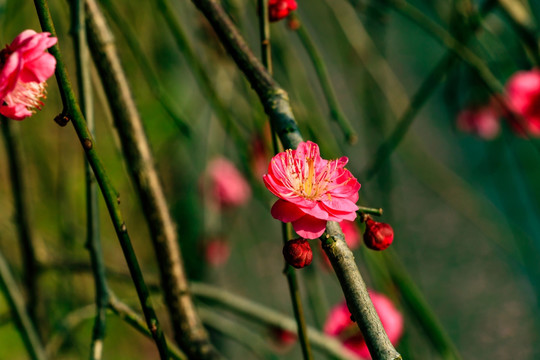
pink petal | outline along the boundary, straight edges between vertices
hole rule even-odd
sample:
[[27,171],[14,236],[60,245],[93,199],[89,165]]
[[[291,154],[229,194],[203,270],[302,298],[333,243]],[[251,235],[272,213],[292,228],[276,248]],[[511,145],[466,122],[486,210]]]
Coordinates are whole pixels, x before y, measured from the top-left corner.
[[282,197],[281,193],[282,194],[289,192],[290,190],[283,186],[282,182],[278,180],[273,176],[269,174],[265,174],[264,176],[263,174],[263,181],[268,190],[270,190],[275,196]]
[[351,319],[351,315],[347,306],[346,302],[342,302],[331,309],[328,315],[326,323],[324,325],[324,333],[332,336],[336,336],[340,334],[343,330],[353,323]]
[[29,62],[34,60],[42,55],[45,51],[47,49],[57,43],[57,38],[53,37],[49,37],[50,33],[46,32],[40,33],[36,33],[32,30],[26,30],[17,37],[12,43],[9,47],[11,51],[20,52],[25,62]]
[[16,38],[15,36],[15,38],[10,45],[10,48],[15,49],[20,48],[23,43],[34,36],[37,35],[36,31],[29,29],[22,31]]
[[308,215],[305,216],[293,222],[292,223],[294,229],[297,234],[303,238],[308,239],[315,239],[319,237],[324,233],[326,226],[326,221],[318,219]]
[[333,198],[330,200],[322,200],[323,209],[336,214],[343,214],[352,212],[354,213],[358,210],[358,206],[354,203],[347,199],[337,198]]
[[14,53],[9,56],[0,72],[0,98],[3,102],[4,97],[15,88],[16,84],[18,80],[22,65],[20,54]]
[[29,62],[25,62],[23,68],[21,72],[21,81],[26,82],[36,82],[40,83],[45,81],[54,74],[56,63],[56,59],[51,54],[43,52],[41,56]]
[[302,211],[295,205],[287,201],[280,199],[278,199],[272,207],[271,212],[272,217],[276,219],[286,223],[295,221],[306,215],[303,211]]
[[23,105],[21,104],[17,104],[9,106],[5,105],[1,105],[0,108],[0,113],[8,118],[15,120],[22,120],[27,117],[28,117],[34,114]]
[[316,218],[322,220],[329,220],[329,215],[327,211],[321,207],[321,203],[319,202],[312,201],[310,205],[314,205],[310,207],[306,207],[300,206],[303,212]]

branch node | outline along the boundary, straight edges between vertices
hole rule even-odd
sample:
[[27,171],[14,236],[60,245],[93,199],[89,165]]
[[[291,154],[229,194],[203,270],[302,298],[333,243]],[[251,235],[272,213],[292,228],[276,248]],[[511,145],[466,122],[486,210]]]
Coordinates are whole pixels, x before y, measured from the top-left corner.
[[67,125],[70,120],[69,116],[66,113],[62,112],[54,118],[54,120],[59,126],[64,127]]

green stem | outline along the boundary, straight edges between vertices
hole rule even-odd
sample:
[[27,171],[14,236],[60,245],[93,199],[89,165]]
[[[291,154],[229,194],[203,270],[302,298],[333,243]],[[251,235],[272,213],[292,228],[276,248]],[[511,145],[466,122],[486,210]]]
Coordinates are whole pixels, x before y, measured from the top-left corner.
[[[89,163],[85,161],[86,208],[87,222],[87,237],[85,246],[89,252],[94,276],[96,312],[92,336],[90,355],[90,360],[100,360],[102,356],[106,325],[106,316],[109,293],[106,277],[105,264],[103,256],[100,235],[99,207],[98,188]],[[81,105],[81,111],[86,121],[89,132],[95,137],[95,126],[91,78],[90,73],[90,56],[86,41],[85,9],[83,0],[77,0],[70,2],[72,8],[73,26],[75,31],[74,38],[76,69]]]
[[429,34],[435,38],[441,43],[475,70],[486,87],[492,94],[499,95],[494,97],[502,107],[509,110],[512,115],[512,110],[508,108],[505,100],[502,94],[505,94],[505,89],[502,83],[496,77],[482,59],[467,47],[467,45],[459,41],[443,28],[431,20],[415,7],[403,0],[384,0],[383,3],[390,5],[398,12],[412,21],[424,29]]
[[385,267],[387,268],[394,283],[397,287],[402,298],[410,311],[419,322],[425,334],[441,357],[446,360],[458,360],[462,358],[450,338],[441,325],[429,306],[418,288],[410,277],[407,271],[394,252],[391,249],[384,252],[383,256]]
[[[536,67],[540,66],[540,55],[539,40],[536,34],[537,32],[531,17],[528,15],[525,6],[520,2],[505,0],[499,0],[503,15],[508,19],[518,38],[523,44],[528,51],[528,55],[531,57],[532,61]],[[526,18],[522,15],[527,14]]]
[[177,343],[189,357],[208,359],[218,359],[222,357],[212,345],[193,305],[188,290],[188,284],[181,255],[177,230],[168,208],[166,197],[155,167],[152,152],[137,108],[130,90],[127,78],[124,72],[108,25],[95,0],[86,0],[87,12],[88,39],[94,61],[107,95],[117,133],[120,139],[125,160],[142,205],[142,209],[149,227],[153,246],[159,267],[163,291]]
[[[306,360],[312,359],[312,354],[311,349],[307,335],[305,316],[297,277],[294,268],[286,263],[284,272],[287,278],[289,292],[293,307],[293,311],[298,327],[298,336],[300,341],[303,357]],[[268,73],[272,75],[272,63],[271,54],[270,31],[268,7],[268,0],[258,0],[259,19],[259,23],[262,58],[262,62]],[[284,245],[288,242],[288,224],[281,223],[282,235],[282,240]],[[271,125],[273,149],[275,154],[279,152],[276,137],[275,129]]]
[[180,21],[175,17],[173,9],[169,0],[155,0],[162,15],[175,41],[178,48],[185,58],[191,70],[199,87],[210,103],[217,116],[221,121],[224,128],[233,138],[238,139],[242,138],[241,134],[243,129],[239,127],[238,123],[233,120],[226,105],[222,102],[217,93],[208,73],[202,65],[203,63],[197,55],[190,43]]
[[[198,298],[211,302],[248,319],[266,326],[270,326],[292,332],[297,332],[297,324],[295,320],[274,310],[261,305],[208,284],[198,283],[191,282],[190,289]],[[358,359],[355,355],[350,353],[339,340],[328,336],[311,327],[307,327],[307,333],[314,348],[330,356],[340,359]]]
[[329,309],[324,285],[319,274],[319,269],[315,266],[308,266],[303,271],[304,278],[306,283],[305,287],[308,294],[308,299],[312,313],[314,323],[317,329],[322,329],[324,325]]
[[17,133],[12,130],[11,120],[2,116],[0,120],[9,166],[9,172],[14,200],[15,208],[15,222],[17,230],[22,258],[23,277],[23,281],[25,285],[28,313],[34,324],[37,327],[39,323],[37,320],[37,309],[39,302],[39,289],[36,276],[37,276],[38,268],[34,246],[32,229],[29,223],[29,218],[28,203],[25,182],[21,167],[21,151]]
[[143,76],[149,86],[152,93],[169,116],[174,122],[184,136],[189,137],[191,134],[191,129],[184,116],[174,109],[174,101],[163,88],[156,74],[142,48],[136,34],[129,24],[110,0],[100,0],[100,3],[105,7],[108,14],[121,33],[140,68]]
[[255,356],[259,358],[277,360],[277,356],[273,354],[271,349],[269,347],[268,342],[259,335],[236,321],[230,320],[224,317],[216,312],[205,306],[206,307],[199,307],[198,311],[205,325],[242,345],[252,352]]
[[[258,95],[261,102],[273,125],[275,132],[279,137],[284,148],[290,148],[295,149],[303,140],[293,116],[287,93],[277,84],[261,63],[253,54],[238,31],[217,0],[191,0],[205,16],[212,26],[226,49]],[[326,251],[333,265],[346,298],[353,299],[360,297],[366,301],[360,302],[350,300],[349,305],[358,322],[363,324],[363,329],[372,329],[376,331],[362,331],[374,360],[400,359],[401,357],[390,342],[387,336],[370,299],[351,252],[345,243],[343,234],[338,224],[333,222],[328,222],[327,227],[330,231],[332,239],[339,238],[345,246],[332,246],[333,251]],[[345,273],[350,276],[338,276]],[[364,313],[368,316],[363,318]]]
[[[153,336],[152,332],[148,330],[143,319],[133,310],[128,306],[115,297],[114,294],[110,294],[108,306],[117,316],[141,333],[149,337]],[[174,345],[171,341],[167,340],[166,342],[170,357],[171,358],[177,360],[186,360],[189,358],[183,352]]]
[[358,136],[356,132],[343,112],[336,97],[325,63],[321,56],[310,35],[295,14],[290,15],[290,17],[298,22],[298,28],[295,29],[298,36],[312,63],[330,110],[330,116],[339,126],[345,135],[346,139],[349,144],[353,144],[357,142]]
[[358,206],[359,210],[358,208],[357,213],[369,214],[370,215],[382,216],[383,214],[383,209],[381,208],[373,208],[361,206]]
[[41,344],[37,333],[25,309],[24,301],[11,272],[8,264],[3,254],[0,251],[0,287],[11,310],[12,315],[27,350],[30,356],[33,360],[45,360],[46,356],[42,344]]
[[[167,359],[167,349],[163,333],[151,302],[148,290],[146,285],[120,210],[118,202],[119,198],[110,181],[95,149],[93,138],[86,126],[86,123],[77,103],[58,44],[48,50],[56,58],[57,64],[55,72],[64,108],[62,112],[56,119],[59,123],[65,123],[70,120],[73,125],[102,192],[114,227],[125,257],[149,328],[159,350],[161,359]],[[33,0],[36,8],[42,29],[56,36],[56,32],[46,0]]]
[[56,331],[50,336],[45,348],[46,353],[49,358],[59,358],[58,353],[64,343],[75,335],[75,331],[87,320],[95,316],[96,308],[94,304],[90,304],[72,311],[64,316]]

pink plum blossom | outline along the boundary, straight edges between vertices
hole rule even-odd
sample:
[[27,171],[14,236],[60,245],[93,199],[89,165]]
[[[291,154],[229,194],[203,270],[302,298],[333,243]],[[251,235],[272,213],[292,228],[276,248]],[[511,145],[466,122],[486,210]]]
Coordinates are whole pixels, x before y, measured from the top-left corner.
[[511,124],[517,133],[522,134],[527,132],[531,135],[536,137],[540,136],[540,69],[534,69],[529,71],[521,71],[514,74],[508,81],[506,85],[509,106],[512,111],[521,116],[523,121],[519,124],[512,120]]
[[204,246],[204,258],[206,262],[210,265],[214,267],[218,267],[225,264],[228,260],[231,253],[231,249],[229,243],[225,240],[221,238],[212,238],[207,240]]
[[360,186],[357,180],[348,170],[344,168],[348,161],[347,156],[334,160],[326,160],[321,158],[318,145],[310,141],[299,144],[296,150],[287,150],[276,155],[272,158],[267,173],[262,177],[267,188],[279,198],[271,209],[271,213],[274,218],[286,223],[291,222],[296,233],[300,236],[307,239],[314,239],[322,235],[325,229],[327,220],[339,222],[346,220],[353,221],[356,217],[358,194]]
[[57,43],[57,37],[51,37],[49,32],[37,33],[32,30],[25,30],[16,37],[11,44],[0,51],[0,113],[10,119],[21,120],[31,115],[44,104],[40,100],[46,96],[46,80],[55,72],[56,59],[45,50]]
[[[345,347],[363,359],[371,359],[366,343],[356,323],[351,320],[351,315],[346,303],[342,302],[331,309],[324,326],[324,332],[331,336],[338,337],[343,343]],[[402,315],[385,295],[370,291],[370,297],[391,343],[396,345],[400,338],[403,332],[404,322]]]
[[251,189],[244,177],[237,169],[232,162],[222,157],[213,159],[209,164],[207,171],[210,181],[210,187],[213,198],[221,207],[233,207],[245,204],[251,198]]
[[486,106],[468,108],[463,110],[458,114],[456,126],[458,130],[462,131],[462,132],[474,134],[483,139],[488,140],[495,138],[498,134],[500,130],[500,123],[498,111],[493,106],[485,105]]

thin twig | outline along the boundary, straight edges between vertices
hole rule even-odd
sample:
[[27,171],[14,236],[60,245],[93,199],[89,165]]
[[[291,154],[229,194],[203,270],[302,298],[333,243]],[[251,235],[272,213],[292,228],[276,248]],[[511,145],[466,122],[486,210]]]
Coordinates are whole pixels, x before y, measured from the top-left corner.
[[299,25],[295,30],[312,63],[318,78],[329,108],[331,117],[339,126],[344,134],[346,139],[349,144],[354,144],[358,141],[358,136],[342,109],[338,101],[333,87],[324,61],[310,35],[298,18],[294,13],[289,16]]
[[[86,211],[87,221],[87,237],[85,246],[89,252],[94,276],[96,312],[90,349],[90,360],[101,360],[102,356],[106,326],[106,314],[109,295],[101,243],[100,230],[98,188],[89,163],[85,160]],[[95,129],[94,111],[90,70],[90,56],[86,40],[85,9],[83,0],[70,1],[72,13],[74,31],[74,43],[77,79],[81,103],[81,110],[91,134],[95,138]]]
[[22,259],[23,279],[25,286],[28,313],[35,326],[38,327],[39,323],[37,316],[39,300],[39,289],[37,279],[37,264],[32,229],[29,223],[29,216],[28,201],[26,193],[25,177],[23,173],[21,158],[21,151],[16,131],[13,131],[10,120],[2,116],[0,122],[8,159],[10,177],[15,208],[15,222],[17,230]]
[[196,312],[190,297],[175,223],[170,214],[164,192],[154,165],[152,153],[140,117],[114,44],[111,32],[95,0],[86,0],[87,12],[88,39],[96,67],[100,75],[113,115],[114,124],[121,142],[124,157],[132,179],[142,204],[142,208],[150,230],[152,241],[160,271],[161,280],[166,302],[174,332],[176,341],[189,357],[208,359],[222,358],[211,344],[207,334]]
[[[297,332],[297,325],[295,320],[272,309],[266,307],[242,297],[235,295],[224,290],[211,285],[193,282],[190,285],[190,289],[196,297],[211,302],[250,320],[261,324],[261,325],[274,327],[292,332]],[[339,340],[328,336],[311,327],[307,327],[307,334],[314,348],[330,356],[340,359],[357,359],[357,357],[347,350]]]
[[373,208],[361,206],[358,206],[359,209],[357,211],[358,213],[362,213],[372,215],[382,216],[383,214],[383,209],[381,208]]
[[184,115],[175,109],[174,101],[163,88],[155,72],[141,46],[136,34],[128,22],[120,14],[114,3],[109,0],[99,0],[105,8],[112,21],[120,31],[133,55],[133,57],[140,67],[142,74],[150,88],[152,93],[169,116],[174,122],[180,131],[184,136],[189,138],[191,134],[191,129],[186,120]]
[[26,311],[23,298],[14,279],[4,255],[0,251],[0,287],[10,308],[14,321],[19,331],[26,348],[30,356],[34,360],[45,360],[46,358],[45,352],[37,333]]
[[398,290],[401,297],[411,312],[415,316],[424,332],[436,351],[440,354],[441,358],[447,360],[457,360],[461,359],[459,352],[433,312],[431,308],[399,259],[395,252],[391,250],[385,251],[383,255],[383,259],[385,266]]
[[[149,328],[157,345],[162,360],[167,359],[167,349],[163,333],[151,302],[149,292],[146,285],[125,224],[119,207],[118,196],[111,183],[96,151],[93,137],[87,128],[86,123],[75,97],[60,51],[58,43],[49,49],[50,53],[56,58],[57,64],[55,72],[64,108],[62,112],[56,119],[59,123],[65,123],[71,121],[83,147],[105,200],[109,213],[120,243],[127,263]],[[56,32],[46,0],[34,0],[35,6],[42,29],[56,36]]]
[[228,319],[210,308],[211,307],[202,306],[198,307],[198,311],[205,325],[233,340],[245,347],[254,354],[257,358],[277,360],[278,358],[272,351],[269,346],[268,342],[260,335],[253,332],[253,330],[244,326],[239,322]]
[[159,10],[164,18],[167,25],[173,37],[178,48],[182,53],[192,72],[199,87],[212,107],[226,132],[235,139],[240,139],[244,128],[239,126],[238,122],[234,121],[230,114],[226,106],[218,95],[208,73],[202,65],[203,63],[191,45],[180,21],[175,17],[173,8],[169,0],[155,0]]
[[[394,115],[399,118],[398,122],[391,134],[378,148],[371,162],[362,172],[364,174],[363,178],[370,180],[381,168],[401,142],[407,133],[416,117],[419,112],[447,73],[448,69],[456,63],[458,57],[453,51],[449,50],[441,59],[430,72],[412,98],[407,108],[402,114],[394,112]],[[474,28],[472,29],[467,38],[463,39],[463,43],[472,36],[472,31],[474,31],[479,27],[480,18],[484,17],[494,8],[494,1],[487,1],[480,11],[479,17]]]
[[[152,334],[145,325],[144,320],[133,310],[128,306],[122,302],[111,293],[109,298],[109,302],[108,307],[120,318],[133,327],[138,331],[148,337],[152,337]],[[169,352],[170,358],[178,360],[187,360],[188,356],[186,355],[171,342],[172,341],[166,341]]]

